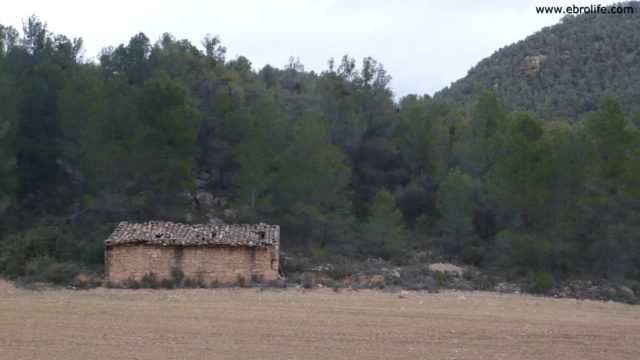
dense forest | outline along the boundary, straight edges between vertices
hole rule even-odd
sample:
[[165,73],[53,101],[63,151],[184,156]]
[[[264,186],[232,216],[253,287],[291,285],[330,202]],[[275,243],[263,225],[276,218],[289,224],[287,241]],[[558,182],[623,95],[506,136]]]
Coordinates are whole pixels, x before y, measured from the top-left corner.
[[[599,34],[604,37],[633,42],[633,48],[615,48],[609,53],[585,50],[611,64],[612,75],[602,77],[611,83],[591,84],[589,68],[576,72],[558,70],[570,90],[537,91],[534,86],[512,94],[473,91],[474,101],[448,103],[445,99],[410,95],[395,102],[389,86],[390,76],[374,58],[330,60],[325,72],[309,72],[294,58],[281,70],[268,65],[256,71],[247,58],[227,59],[219,38],[206,36],[200,47],[166,33],[154,43],[141,32],[126,44],[104,49],[97,62],[82,60],[82,41],[51,33],[39,18],[29,17],[22,32],[0,25],[0,270],[6,276],[63,282],[71,274],[102,271],[104,240],[119,221],[171,220],[180,222],[275,223],[282,225],[282,251],[322,260],[376,258],[400,265],[415,261],[418,254],[492,271],[512,279],[531,277],[544,280],[595,277],[624,282],[640,281],[640,187],[640,132],[627,115],[638,103],[626,95],[639,85],[612,81],[640,73],[638,58],[638,26],[627,35],[616,33],[638,17],[602,27],[579,15],[508,49],[525,54],[523,48],[565,50],[541,39],[560,38],[566,46],[582,44],[569,34]],[[506,71],[513,83],[533,83],[553,67],[547,62],[536,74],[519,74],[515,62]],[[555,119],[574,96],[592,98],[593,104],[565,115],[576,118],[569,122]],[[482,61],[465,81],[469,81],[493,60]],[[511,99],[528,93],[528,103]],[[578,79],[585,81],[584,87],[570,84]]]
[[[490,92],[504,100],[513,110],[530,110],[545,119],[554,120],[578,121],[587,113],[596,111],[603,96],[611,96],[624,105],[623,110],[626,116],[638,126],[640,122],[640,105],[637,100],[640,89],[640,46],[640,2],[635,1],[621,4],[633,7],[633,14],[617,15],[588,14],[564,17],[559,24],[545,28],[517,43],[497,50],[493,55],[481,61],[469,71],[467,76],[434,95],[460,107],[470,106],[482,92]],[[527,60],[534,60],[534,64],[527,64]]]

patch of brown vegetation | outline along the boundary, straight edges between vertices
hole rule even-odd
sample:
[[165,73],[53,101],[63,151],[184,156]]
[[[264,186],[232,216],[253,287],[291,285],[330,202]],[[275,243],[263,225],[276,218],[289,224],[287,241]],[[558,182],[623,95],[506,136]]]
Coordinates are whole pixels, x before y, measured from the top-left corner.
[[473,292],[446,292],[435,294],[420,292],[387,293],[377,291],[285,290],[262,291],[254,289],[136,290],[95,289],[87,291],[60,291],[28,292],[0,295],[0,346],[3,358],[56,359],[80,358],[101,359],[131,358],[140,359],[256,359],[324,359],[328,358],[359,359],[526,359],[535,358],[558,359],[636,359],[640,349],[640,317],[637,306],[614,303]]

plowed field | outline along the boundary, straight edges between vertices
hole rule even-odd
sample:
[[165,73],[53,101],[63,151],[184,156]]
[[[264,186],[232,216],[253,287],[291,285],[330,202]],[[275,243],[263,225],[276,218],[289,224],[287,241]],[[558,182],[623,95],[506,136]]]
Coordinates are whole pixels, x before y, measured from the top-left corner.
[[375,291],[287,290],[230,289],[212,290],[121,290],[97,289],[86,291],[26,291],[4,286],[0,291],[0,359],[640,359],[640,307],[621,304],[488,293],[447,292],[436,294],[417,292],[389,293]]

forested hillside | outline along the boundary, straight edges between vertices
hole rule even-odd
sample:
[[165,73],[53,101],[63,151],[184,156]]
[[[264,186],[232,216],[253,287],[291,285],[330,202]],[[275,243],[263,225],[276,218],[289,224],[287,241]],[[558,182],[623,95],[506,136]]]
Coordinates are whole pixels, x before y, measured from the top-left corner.
[[521,41],[497,50],[494,54],[480,62],[469,71],[467,76],[435,94],[436,98],[444,99],[458,106],[470,106],[482,92],[489,92],[503,99],[512,109],[529,110],[548,120],[559,119],[576,121],[586,114],[597,110],[600,100],[604,96],[612,96],[623,105],[623,112],[637,124],[640,120],[640,105],[637,100],[640,89],[640,33],[640,1],[620,4],[634,7],[634,14],[589,14],[577,16],[568,15],[558,24],[545,28]]
[[[598,84],[563,82],[567,92],[528,92],[527,102],[515,103],[510,93],[501,93],[512,108],[490,93],[479,93],[459,106],[428,97],[408,96],[394,103],[387,72],[373,58],[332,60],[322,73],[307,72],[294,58],[282,69],[267,66],[255,71],[247,58],[227,59],[219,38],[206,36],[200,47],[167,34],[154,43],[140,32],[128,44],[104,50],[97,64],[81,60],[82,41],[50,33],[42,21],[29,17],[22,34],[10,27],[0,27],[0,270],[6,276],[61,282],[80,271],[101,271],[104,240],[119,221],[170,220],[184,222],[268,222],[282,225],[282,250],[320,260],[381,258],[397,264],[441,259],[475,266],[514,279],[530,277],[547,286],[555,279],[601,277],[632,284],[640,279],[638,225],[640,221],[640,134],[626,116],[633,107],[627,92],[637,88],[637,60],[626,43],[638,37],[637,25],[624,39],[616,31],[637,22],[637,17],[610,22],[607,17],[583,17],[566,19],[557,28],[582,33],[583,23],[593,24],[595,34],[621,42],[607,62],[625,72],[628,82],[618,82],[622,77],[604,76]],[[549,59],[536,74],[521,74],[512,69],[526,52],[521,45],[515,46],[499,90],[511,79],[515,83],[538,84],[551,62],[583,62],[586,54],[600,53],[592,48],[571,52],[576,41],[563,37],[551,57],[569,50],[569,58]],[[582,91],[591,88],[589,108],[575,108]],[[470,73],[479,75],[495,61],[489,58]],[[553,121],[565,115],[575,117],[573,122]],[[555,30],[543,31],[548,40]],[[571,113],[553,112],[566,107]]]

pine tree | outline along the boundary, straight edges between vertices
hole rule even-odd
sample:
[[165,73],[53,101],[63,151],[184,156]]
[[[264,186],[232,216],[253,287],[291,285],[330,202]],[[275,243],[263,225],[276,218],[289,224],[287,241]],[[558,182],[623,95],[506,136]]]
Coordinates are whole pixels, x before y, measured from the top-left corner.
[[274,108],[273,103],[269,101],[261,105],[256,114],[250,118],[247,131],[242,142],[238,145],[237,152],[242,167],[237,176],[238,187],[235,202],[244,218],[250,221],[266,221],[273,216],[275,211],[273,199],[277,186],[277,181],[282,170],[281,157],[284,150],[285,132],[285,125],[280,113]]
[[[0,218],[12,203],[13,191],[15,190],[15,186],[13,172],[15,161],[4,152],[7,151],[0,146]],[[9,130],[9,124],[6,122],[0,122],[0,145],[5,137]],[[2,228],[0,228],[0,235],[2,235]]]
[[327,131],[320,121],[314,118],[305,118],[293,127],[292,139],[281,158],[282,169],[279,173],[276,204],[282,217],[293,233],[310,245],[315,243],[324,246],[339,236],[339,225],[343,218],[343,212],[348,209],[348,188],[350,172],[346,162],[346,158],[339,148],[329,143]]
[[446,179],[440,185],[437,194],[437,210],[440,215],[440,219],[438,223],[441,233],[440,240],[445,251],[466,261],[478,261],[477,246],[474,246],[477,241],[477,237],[473,222],[476,204],[472,198],[472,192],[474,185],[473,179],[456,168],[450,172]]
[[165,76],[159,75],[151,78],[144,83],[141,90],[138,107],[140,116],[138,123],[132,135],[134,142],[133,147],[130,151],[134,154],[131,158],[139,176],[139,183],[137,187],[142,195],[146,198],[147,208],[151,213],[162,218],[175,218],[180,216],[180,207],[185,203],[179,195],[193,187],[193,182],[190,176],[192,153],[196,132],[195,114],[187,104],[186,90],[179,84]]
[[590,255],[594,259],[595,271],[608,278],[623,276],[626,272],[635,271],[637,266],[634,262],[638,255],[637,233],[631,225],[640,218],[636,210],[640,199],[637,188],[640,178],[637,170],[640,165],[640,134],[630,127],[618,103],[609,98],[605,98],[599,111],[585,121],[585,131],[590,146],[587,184],[591,198],[587,206],[593,212],[588,233]]
[[378,256],[388,259],[392,258],[397,261],[402,261],[402,255],[406,252],[407,242],[407,235],[406,231],[400,210],[396,206],[394,197],[387,189],[380,189],[374,198],[369,217],[364,224],[362,230],[362,250],[367,254]]
[[538,229],[540,217],[544,212],[544,207],[548,195],[545,181],[547,176],[543,170],[543,159],[547,156],[548,147],[544,140],[544,123],[533,114],[525,112],[514,112],[509,115],[505,123],[498,132],[492,142],[490,153],[490,160],[492,164],[486,179],[487,200],[495,209],[499,209],[503,222],[502,226],[517,231],[529,232]]
[[548,174],[546,182],[549,195],[547,198],[546,215],[540,218],[542,231],[553,245],[551,270],[565,275],[570,272],[577,271],[584,255],[580,250],[581,246],[579,240],[587,227],[588,213],[585,209],[587,189],[585,185],[588,147],[584,135],[568,124],[560,122],[551,122],[546,125],[545,140],[549,145],[550,151],[544,160],[543,173]]

